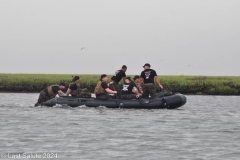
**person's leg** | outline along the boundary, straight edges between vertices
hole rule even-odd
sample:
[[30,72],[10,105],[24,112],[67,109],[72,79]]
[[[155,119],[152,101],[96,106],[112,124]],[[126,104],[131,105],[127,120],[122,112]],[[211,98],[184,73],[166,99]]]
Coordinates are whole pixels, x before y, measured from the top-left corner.
[[142,97],[145,98],[149,98],[149,86],[148,85],[144,85],[143,88],[143,92]]
[[96,99],[101,100],[106,100],[110,98],[109,95],[99,95],[101,96],[97,96]]
[[156,91],[155,85],[150,85],[149,87],[150,95],[152,98],[157,96]]
[[41,91],[39,96],[38,101],[35,105],[36,106],[41,106],[43,102],[47,101],[49,99],[46,97],[46,93],[43,91]]

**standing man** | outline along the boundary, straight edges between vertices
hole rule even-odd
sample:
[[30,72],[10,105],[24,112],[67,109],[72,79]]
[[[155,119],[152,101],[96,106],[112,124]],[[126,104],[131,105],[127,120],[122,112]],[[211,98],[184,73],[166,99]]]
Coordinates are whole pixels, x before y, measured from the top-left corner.
[[155,81],[160,88],[163,89],[163,86],[161,85],[157,75],[156,71],[152,69],[150,69],[151,65],[148,63],[147,63],[143,66],[144,70],[144,71],[141,72],[141,83],[143,83],[143,93],[142,97],[144,98],[148,98],[150,94],[151,97],[155,97],[157,96],[156,94],[156,90],[154,84],[154,79]]
[[36,106],[41,106],[43,102],[47,102],[46,101],[51,99],[55,97],[58,93],[59,96],[63,96],[65,95],[62,91],[64,88],[65,90],[65,83],[61,82],[61,83],[58,84],[60,85],[53,85],[49,86],[43,90],[41,91],[39,96],[38,101],[35,105]]
[[111,79],[111,82],[109,83],[112,90],[116,90],[117,92],[117,94],[120,98],[121,94],[121,90],[119,85],[118,84],[121,80],[122,78],[124,83],[126,76],[126,74],[125,73],[127,69],[127,66],[125,65],[123,65],[121,69],[122,70],[117,70],[114,75]]

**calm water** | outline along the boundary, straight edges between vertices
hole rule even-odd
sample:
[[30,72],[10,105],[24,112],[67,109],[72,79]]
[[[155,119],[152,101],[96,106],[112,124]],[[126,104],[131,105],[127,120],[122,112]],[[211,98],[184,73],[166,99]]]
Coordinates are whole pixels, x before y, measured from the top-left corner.
[[67,159],[96,159],[100,160],[127,159],[154,159],[173,160],[177,159],[190,160],[200,160],[204,159],[209,160],[221,159],[225,160],[240,159],[240,97],[234,96],[187,96],[188,101],[186,105],[176,110],[169,110],[165,109],[157,110],[137,110],[97,108],[91,108],[83,107],[73,108],[57,106],[52,108],[40,107],[32,107],[37,100],[38,94],[10,94],[2,93],[0,96],[0,125],[1,129],[0,134],[0,153],[10,153],[8,157],[18,153],[25,154],[44,154],[45,152],[56,153],[58,158]]

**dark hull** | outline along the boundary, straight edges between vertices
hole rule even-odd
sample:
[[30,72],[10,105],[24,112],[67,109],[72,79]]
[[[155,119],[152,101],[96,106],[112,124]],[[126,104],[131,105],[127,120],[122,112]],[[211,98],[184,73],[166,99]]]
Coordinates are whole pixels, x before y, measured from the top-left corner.
[[44,105],[49,106],[53,106],[57,104],[66,104],[72,107],[76,107],[79,106],[84,105],[88,107],[95,107],[104,106],[108,108],[115,108],[144,109],[158,109],[162,108],[173,109],[178,108],[182,106],[186,103],[186,98],[184,95],[180,94],[175,94],[168,96],[159,98],[141,99],[133,99],[129,100],[123,99],[114,99],[102,100],[98,100],[94,98],[86,98],[66,97],[57,97],[45,102],[44,101]]

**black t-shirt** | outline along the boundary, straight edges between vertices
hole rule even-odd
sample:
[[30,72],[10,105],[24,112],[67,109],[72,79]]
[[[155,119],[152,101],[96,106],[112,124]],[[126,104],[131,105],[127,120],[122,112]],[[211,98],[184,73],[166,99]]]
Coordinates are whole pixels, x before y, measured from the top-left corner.
[[157,74],[155,70],[151,69],[147,69],[141,72],[141,76],[144,80],[144,83],[154,83],[154,76],[157,76]]
[[69,89],[73,90],[77,90],[78,86],[75,84],[71,84],[69,87]]
[[132,92],[132,90],[134,86],[132,83],[124,83],[121,87],[121,93],[124,94],[131,94]]
[[106,82],[102,82],[101,85],[102,88],[105,89],[109,88]]
[[126,76],[125,72],[121,70],[117,70],[114,75],[111,79],[112,80],[118,83],[123,77],[127,77]]

